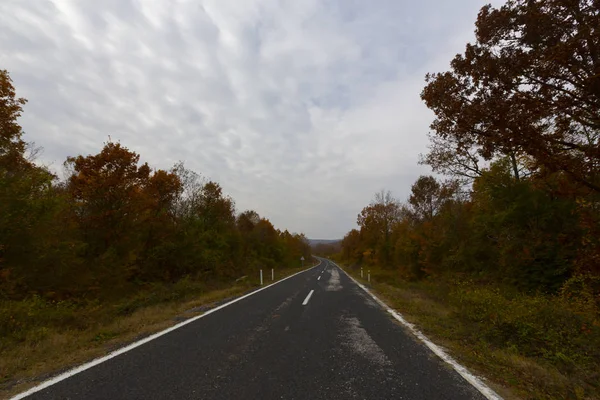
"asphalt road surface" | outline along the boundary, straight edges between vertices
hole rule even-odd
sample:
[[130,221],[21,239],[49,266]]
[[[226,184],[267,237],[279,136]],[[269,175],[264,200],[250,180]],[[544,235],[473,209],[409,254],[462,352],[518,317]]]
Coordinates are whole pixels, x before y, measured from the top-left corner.
[[409,333],[334,264],[324,260],[320,265],[219,310],[149,342],[26,397],[30,399],[125,399],[129,400],[176,399],[438,399],[485,399],[481,394]]

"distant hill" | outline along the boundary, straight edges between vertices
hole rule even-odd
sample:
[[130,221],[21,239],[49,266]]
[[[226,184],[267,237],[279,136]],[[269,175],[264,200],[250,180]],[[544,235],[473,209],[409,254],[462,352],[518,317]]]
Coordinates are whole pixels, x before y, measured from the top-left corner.
[[321,244],[328,245],[334,245],[339,243],[340,241],[341,243],[341,239],[326,240],[324,239],[308,239],[308,241],[311,247],[314,247]]

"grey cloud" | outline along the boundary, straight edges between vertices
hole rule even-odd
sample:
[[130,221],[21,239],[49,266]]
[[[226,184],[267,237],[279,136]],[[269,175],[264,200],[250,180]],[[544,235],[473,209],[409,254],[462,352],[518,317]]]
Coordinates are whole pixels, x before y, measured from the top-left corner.
[[472,36],[474,18],[485,1],[473,0],[454,2],[431,0],[419,2],[384,0],[370,2],[343,0],[253,0],[168,1],[114,0],[101,2],[56,0],[26,2],[9,0],[0,4],[0,68],[9,69],[20,95],[29,99],[22,121],[28,139],[46,148],[41,160],[59,170],[67,155],[96,153],[109,136],[136,151],[153,166],[167,168],[179,160],[208,178],[215,179],[235,198],[239,210],[250,208],[271,219],[278,228],[301,232],[316,238],[337,238],[354,226],[356,215],[378,189],[386,188],[405,199],[414,180],[428,169],[417,164],[418,153],[426,152],[428,126],[432,117],[419,98],[425,72],[442,70]]

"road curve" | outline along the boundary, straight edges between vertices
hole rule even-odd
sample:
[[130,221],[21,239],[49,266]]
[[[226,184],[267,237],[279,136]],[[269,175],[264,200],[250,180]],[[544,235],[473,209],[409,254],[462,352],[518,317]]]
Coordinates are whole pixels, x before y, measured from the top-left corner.
[[403,328],[387,312],[331,262],[324,260],[320,265],[245,298],[226,307],[28,396],[29,400],[70,399],[128,399],[152,400],[157,399],[439,399],[485,399],[478,391]]

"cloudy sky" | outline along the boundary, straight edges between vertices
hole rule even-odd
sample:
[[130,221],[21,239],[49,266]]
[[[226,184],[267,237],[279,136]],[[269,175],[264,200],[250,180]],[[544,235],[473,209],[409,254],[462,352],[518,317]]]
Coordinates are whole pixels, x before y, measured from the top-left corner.
[[19,95],[29,100],[21,121],[27,139],[44,148],[40,161],[59,172],[66,156],[98,153],[108,136],[140,154],[154,168],[169,168],[178,161],[206,177],[218,181],[235,200],[238,211],[254,209],[281,229],[304,233],[310,238],[339,238],[355,226],[356,216],[378,190],[389,189],[398,199],[405,199],[415,178],[430,171],[417,163],[419,153],[427,152],[427,131],[433,116],[419,99],[426,73],[446,70],[453,55],[463,50],[466,43],[472,40],[477,11],[489,0],[195,0],[187,1],[141,0],[68,1],[2,0],[0,7],[0,68],[9,70]]

